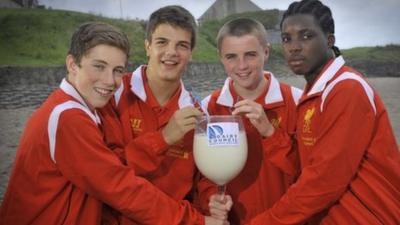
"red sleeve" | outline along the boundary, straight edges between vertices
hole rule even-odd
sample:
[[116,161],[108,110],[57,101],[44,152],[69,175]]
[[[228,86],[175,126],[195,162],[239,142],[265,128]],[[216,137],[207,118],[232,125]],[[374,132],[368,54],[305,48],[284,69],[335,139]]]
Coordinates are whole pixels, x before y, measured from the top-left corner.
[[75,109],[64,111],[61,116],[58,124],[55,148],[55,160],[57,166],[66,179],[87,193],[104,202],[135,221],[139,221],[144,224],[204,224],[204,217],[192,208],[189,202],[185,201],[176,202],[160,191],[144,179],[135,176],[134,171],[128,167],[123,165],[116,156],[106,145],[103,140],[103,135],[91,119],[82,111]]
[[123,163],[126,164],[126,159],[124,149],[125,144],[125,140],[123,139],[122,126],[116,111],[115,110],[116,108],[114,104],[115,100],[110,100],[108,104],[104,107],[99,110],[98,112],[101,118],[102,124],[102,129],[104,136],[104,140],[108,147],[108,148],[112,149],[114,153],[118,156]]
[[367,97],[363,89],[355,80],[338,83],[326,99],[321,117],[317,139],[316,143],[307,164],[303,168],[300,176],[296,183],[291,186],[283,197],[269,210],[252,220],[250,224],[297,224],[305,221],[313,215],[329,207],[339,199],[341,195],[345,192],[351,180],[356,173],[373,132],[373,127],[375,120],[375,114]]
[[165,156],[165,153],[168,148],[168,145],[165,141],[161,131],[156,132],[148,132],[141,135],[130,141],[125,147],[125,152],[128,164],[130,166],[135,170],[136,174],[143,176],[147,175],[152,172],[158,170]]
[[266,154],[266,158],[275,166],[280,169],[288,176],[293,180],[299,175],[300,167],[298,150],[297,143],[294,139],[296,129],[297,117],[297,107],[295,99],[297,97],[293,96],[292,87],[281,83],[281,89],[284,97],[285,105],[285,109],[280,112],[282,118],[285,118],[286,123],[281,123],[272,136],[267,138],[262,139],[262,143],[264,151]]
[[266,154],[268,160],[275,166],[279,168],[286,174],[291,176],[295,176],[299,173],[298,152],[296,142],[292,140],[291,136],[285,132],[281,129],[276,129],[274,133],[271,137],[265,138],[262,141],[263,147]]
[[[164,158],[165,153],[168,148],[168,145],[165,141],[161,131],[149,132],[143,134],[129,141],[129,139],[123,141],[123,128],[118,113],[118,109],[115,104],[116,101],[110,100],[108,104],[100,110],[100,114],[104,123],[103,129],[104,129],[106,143],[121,159],[125,163],[135,170],[135,173],[140,176],[145,176],[159,168]],[[122,96],[125,97],[124,93]]]

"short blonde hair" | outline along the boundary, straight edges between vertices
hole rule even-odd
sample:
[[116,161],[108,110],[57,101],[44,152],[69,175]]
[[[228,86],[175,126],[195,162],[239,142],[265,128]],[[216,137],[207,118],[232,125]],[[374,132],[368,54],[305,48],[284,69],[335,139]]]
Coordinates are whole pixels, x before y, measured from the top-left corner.
[[269,44],[267,38],[267,33],[265,28],[259,21],[247,18],[236,18],[238,19],[234,19],[227,22],[221,27],[219,31],[216,39],[217,45],[218,50],[221,50],[221,44],[223,40],[226,36],[234,36],[239,37],[250,34],[250,35],[254,35],[259,41],[262,46],[265,47],[269,46]]

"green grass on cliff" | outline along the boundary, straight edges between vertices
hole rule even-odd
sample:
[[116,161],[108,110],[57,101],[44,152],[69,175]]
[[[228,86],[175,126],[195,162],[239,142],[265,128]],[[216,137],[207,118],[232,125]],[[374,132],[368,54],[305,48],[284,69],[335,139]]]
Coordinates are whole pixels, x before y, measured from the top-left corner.
[[[68,48],[70,38],[73,32],[80,24],[90,21],[103,21],[114,25],[118,27],[126,33],[131,43],[131,56],[129,60],[132,64],[137,64],[146,62],[146,55],[144,49],[144,38],[145,34],[144,27],[145,21],[111,19],[91,14],[59,10],[31,9],[8,9],[0,8],[0,66],[36,66],[63,65]],[[215,38],[219,28],[227,21],[235,17],[244,17],[257,19],[267,28],[273,28],[277,22],[279,10],[264,10],[264,11],[236,14],[223,19],[204,22],[199,28],[197,40],[197,44],[194,50],[193,57],[193,62],[209,62],[213,63],[218,62],[218,56],[216,48]],[[346,58],[354,60],[383,62],[400,63],[400,46],[396,45],[390,45],[382,47],[365,47],[342,50],[343,54]],[[284,64],[282,56],[282,49],[280,45],[272,45],[272,50],[270,56],[270,62],[273,64]]]
[[[101,21],[109,23],[118,27],[126,33],[131,43],[131,56],[129,61],[136,64],[146,62],[146,56],[144,48],[144,40],[145,32],[141,21],[131,21],[107,18],[90,14],[69,11],[36,9],[8,9],[0,8],[0,65],[23,66],[32,66],[63,65],[65,62],[65,57],[69,47],[69,42],[73,32],[81,23],[92,21]],[[194,61],[211,62],[218,60],[215,47],[201,37],[198,37],[198,43],[195,49],[193,59]]]
[[133,53],[130,60],[135,61],[144,61],[143,54],[144,56],[143,44],[144,34],[143,30],[138,22],[126,21],[106,18],[89,14],[67,11],[33,9],[0,9],[0,65],[30,65],[34,66],[51,65],[60,65],[64,64],[65,57],[69,47],[69,42],[72,34],[79,24],[90,21],[103,21],[117,26],[127,34],[131,42],[131,50]]
[[360,47],[344,50],[342,52],[344,56],[344,57],[352,59],[352,60],[369,61],[385,62],[398,63],[400,64],[400,46],[398,45],[386,45],[388,46],[366,47]]

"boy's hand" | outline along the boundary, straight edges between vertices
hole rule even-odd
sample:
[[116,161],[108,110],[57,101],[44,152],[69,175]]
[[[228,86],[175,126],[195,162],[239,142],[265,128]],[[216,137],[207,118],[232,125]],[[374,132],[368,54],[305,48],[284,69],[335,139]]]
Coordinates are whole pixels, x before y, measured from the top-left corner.
[[267,137],[272,136],[275,130],[274,128],[268,119],[264,111],[264,108],[259,104],[251,100],[246,99],[238,102],[234,105],[234,109],[232,113],[234,115],[238,115],[243,114],[248,118],[251,123],[258,131],[263,137]]
[[196,123],[197,121],[197,117],[202,116],[203,114],[200,110],[194,107],[186,107],[176,111],[170,119],[167,125],[163,128],[162,133],[163,136],[166,142],[170,145],[174,144],[175,143],[181,139],[187,132],[195,128]]
[[230,223],[226,220],[222,220],[214,218],[209,216],[205,216],[205,225],[229,225]]
[[223,195],[215,194],[210,197],[209,206],[209,208],[210,214],[213,218],[221,220],[227,220],[228,216],[228,212],[229,212],[233,204],[232,198],[228,195]]

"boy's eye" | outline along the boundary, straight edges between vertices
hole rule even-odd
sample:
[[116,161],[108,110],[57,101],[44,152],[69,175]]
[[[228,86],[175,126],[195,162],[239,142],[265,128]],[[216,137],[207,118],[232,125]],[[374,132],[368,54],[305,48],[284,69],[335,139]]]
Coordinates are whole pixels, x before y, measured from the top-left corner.
[[235,55],[226,55],[225,58],[229,60],[236,58],[235,57]]
[[166,43],[166,41],[164,40],[160,40],[156,41],[156,44],[158,45],[162,45]]
[[181,43],[180,45],[179,43],[179,47],[183,48],[184,49],[190,49],[190,45],[185,43]]
[[119,73],[124,73],[124,70],[122,69],[116,69],[115,71]]
[[305,33],[307,34],[303,34],[303,39],[305,40],[309,39],[313,37],[313,35],[311,34]]
[[286,43],[289,42],[289,38],[285,36],[280,38],[282,39],[282,43]]
[[105,68],[105,66],[100,64],[94,64],[96,65],[92,65],[98,70],[104,70]]
[[114,69],[114,74],[117,76],[121,76],[125,73],[125,69],[121,68],[116,68],[118,69]]
[[257,55],[257,53],[255,52],[250,52],[245,55],[252,57],[258,56]]

